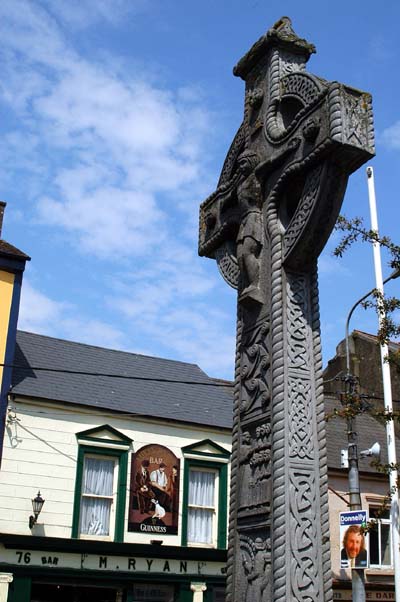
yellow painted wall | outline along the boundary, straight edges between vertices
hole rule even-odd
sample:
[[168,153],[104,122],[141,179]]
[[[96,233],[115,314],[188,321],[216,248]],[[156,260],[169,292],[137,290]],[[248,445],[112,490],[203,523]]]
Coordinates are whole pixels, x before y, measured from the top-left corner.
[[[15,275],[0,269],[0,363],[4,363],[7,339],[11,306],[14,284]],[[3,374],[3,367],[0,365],[0,385],[1,385]]]

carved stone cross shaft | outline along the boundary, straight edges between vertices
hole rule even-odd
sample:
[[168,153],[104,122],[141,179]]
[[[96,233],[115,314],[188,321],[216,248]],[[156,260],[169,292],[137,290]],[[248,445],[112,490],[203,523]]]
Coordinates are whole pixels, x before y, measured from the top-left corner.
[[228,152],[216,191],[201,204],[199,254],[216,259],[223,277],[238,290],[238,317],[227,592],[228,602],[307,601],[326,601],[331,599],[328,503],[324,416],[321,376],[321,357],[317,273],[317,260],[336,221],[349,175],[374,154],[371,96],[336,82],[329,82],[306,72],[305,66],[315,47],[295,35],[288,18],[282,17],[250,50],[237,64],[233,73],[246,81],[244,119]]

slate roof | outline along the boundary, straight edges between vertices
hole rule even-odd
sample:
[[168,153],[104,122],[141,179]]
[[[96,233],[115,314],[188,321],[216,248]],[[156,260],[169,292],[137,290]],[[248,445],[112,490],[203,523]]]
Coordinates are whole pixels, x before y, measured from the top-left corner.
[[[233,391],[228,382],[210,378],[196,365],[177,361],[118,351],[49,337],[18,330],[14,364],[21,367],[14,370],[12,392],[18,395],[85,406],[95,409],[108,410],[181,422],[230,429],[232,424]],[[363,414],[357,418],[357,430],[359,438],[359,450],[368,449],[378,440],[382,450],[381,463],[387,463],[385,426],[369,415]],[[327,443],[328,465],[330,469],[340,469],[340,450],[347,448],[347,433],[345,420],[335,417],[327,422]],[[47,367],[53,369],[140,377],[135,379],[51,372],[35,370],[34,367]],[[332,413],[333,409],[341,407],[337,397],[325,395],[326,414]],[[377,474],[376,468],[370,466],[371,458],[366,458],[359,461],[359,471]],[[173,380],[178,382],[159,382],[141,378]],[[397,437],[397,457],[400,458],[400,443]],[[206,386],[186,383],[180,381],[188,381],[196,383],[206,383]]]
[[2,256],[14,258],[14,257],[19,258],[25,259],[26,260],[30,260],[30,257],[23,252],[4,240],[0,238],[0,255]]
[[[197,365],[188,363],[108,349],[54,338],[18,330],[14,363],[17,367],[13,372],[12,392],[18,395],[87,406],[98,409],[143,415],[170,420],[224,428],[232,428],[232,396],[220,382],[207,376]],[[51,372],[35,370],[35,366],[51,369],[139,377],[134,379],[94,375],[71,374],[67,372]],[[154,380],[141,380],[141,378],[170,380],[175,382],[158,382]],[[197,384],[187,384],[187,380],[191,383],[206,383],[206,386]]]

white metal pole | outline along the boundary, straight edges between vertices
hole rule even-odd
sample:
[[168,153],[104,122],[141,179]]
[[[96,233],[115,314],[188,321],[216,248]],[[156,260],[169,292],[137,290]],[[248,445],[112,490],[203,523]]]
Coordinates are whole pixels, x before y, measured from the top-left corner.
[[[396,602],[400,602],[400,550],[399,546],[400,542],[399,531],[399,506],[397,486],[397,481],[398,473],[396,469],[389,472],[389,482],[392,495],[390,515],[391,522],[392,542],[392,562],[394,570],[395,592],[395,596]],[[385,410],[389,413],[393,412],[390,365],[386,360],[389,354],[388,345],[381,345],[381,358],[383,385],[384,401]],[[379,233],[378,226],[374,180],[374,176],[372,167],[367,167],[367,173],[370,213],[371,217],[371,229]],[[386,431],[388,455],[388,463],[396,465],[395,433],[393,420],[386,421]],[[383,294],[383,285],[380,246],[379,242],[373,242],[373,249],[376,283],[376,287],[379,292]],[[385,316],[384,308],[378,305],[379,309],[378,315],[379,317],[379,325],[381,326]]]

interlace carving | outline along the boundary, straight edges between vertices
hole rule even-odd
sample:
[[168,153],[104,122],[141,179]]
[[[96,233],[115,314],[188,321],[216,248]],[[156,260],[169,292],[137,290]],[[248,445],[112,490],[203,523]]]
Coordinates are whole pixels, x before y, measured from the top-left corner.
[[291,497],[290,519],[292,560],[291,564],[291,572],[292,576],[291,585],[293,599],[306,602],[317,602],[321,601],[320,581],[318,577],[318,555],[319,551],[316,545],[318,538],[318,525],[316,511],[316,485],[313,473],[303,470],[296,470],[291,472],[290,483]]
[[232,288],[237,289],[239,281],[239,268],[236,256],[234,250],[234,245],[228,241],[220,246],[215,253],[215,257],[220,272],[224,279]]
[[[319,102],[327,92],[316,80],[307,74],[302,72],[296,72],[288,75],[280,81],[280,90],[281,94],[280,98],[270,103],[267,112],[267,116],[265,128],[265,135],[269,141],[276,144],[288,138],[295,129],[299,123]],[[283,126],[282,119],[282,110],[284,110],[285,102],[297,97],[300,102],[299,110],[293,115],[291,121],[285,126]]]
[[311,315],[311,310],[308,298],[308,278],[302,275],[287,273],[287,304],[288,326],[288,399],[289,421],[289,456],[312,460],[314,456],[313,429],[313,398],[310,380],[311,358],[311,342],[307,336],[308,330],[308,322]]
[[312,105],[320,96],[323,91],[314,78],[305,73],[292,73],[282,79],[282,89],[283,95],[289,95],[298,97],[304,105]]
[[307,338],[307,318],[310,314],[307,291],[308,278],[304,275],[292,274],[288,273],[287,284],[287,297],[288,301],[287,306],[288,328],[288,347],[289,369],[303,370],[309,371],[311,362],[310,351],[310,342]]
[[304,71],[306,67],[305,59],[301,56],[293,56],[293,54],[286,52],[283,49],[280,54],[280,69],[283,76],[293,72]]
[[241,413],[246,414],[255,409],[264,409],[270,403],[270,392],[268,370],[270,365],[269,340],[270,323],[267,321],[260,324],[254,329],[250,335],[243,335],[241,365],[241,382],[242,384]]
[[289,377],[288,388],[288,394],[290,407],[289,414],[289,434],[288,438],[289,450],[289,457],[294,458],[312,460],[314,456],[313,431],[313,414],[311,384],[302,377],[300,378]]
[[244,147],[245,141],[245,128],[243,124],[242,124],[237,132],[228,152],[223,166],[218,184],[218,187],[225,185],[229,182],[233,175],[237,160],[238,156],[242,151]]
[[308,174],[304,188],[301,200],[291,221],[286,231],[284,241],[284,255],[285,259],[289,255],[297,240],[299,240],[300,234],[304,228],[317,200],[322,171],[322,166],[318,166]]

